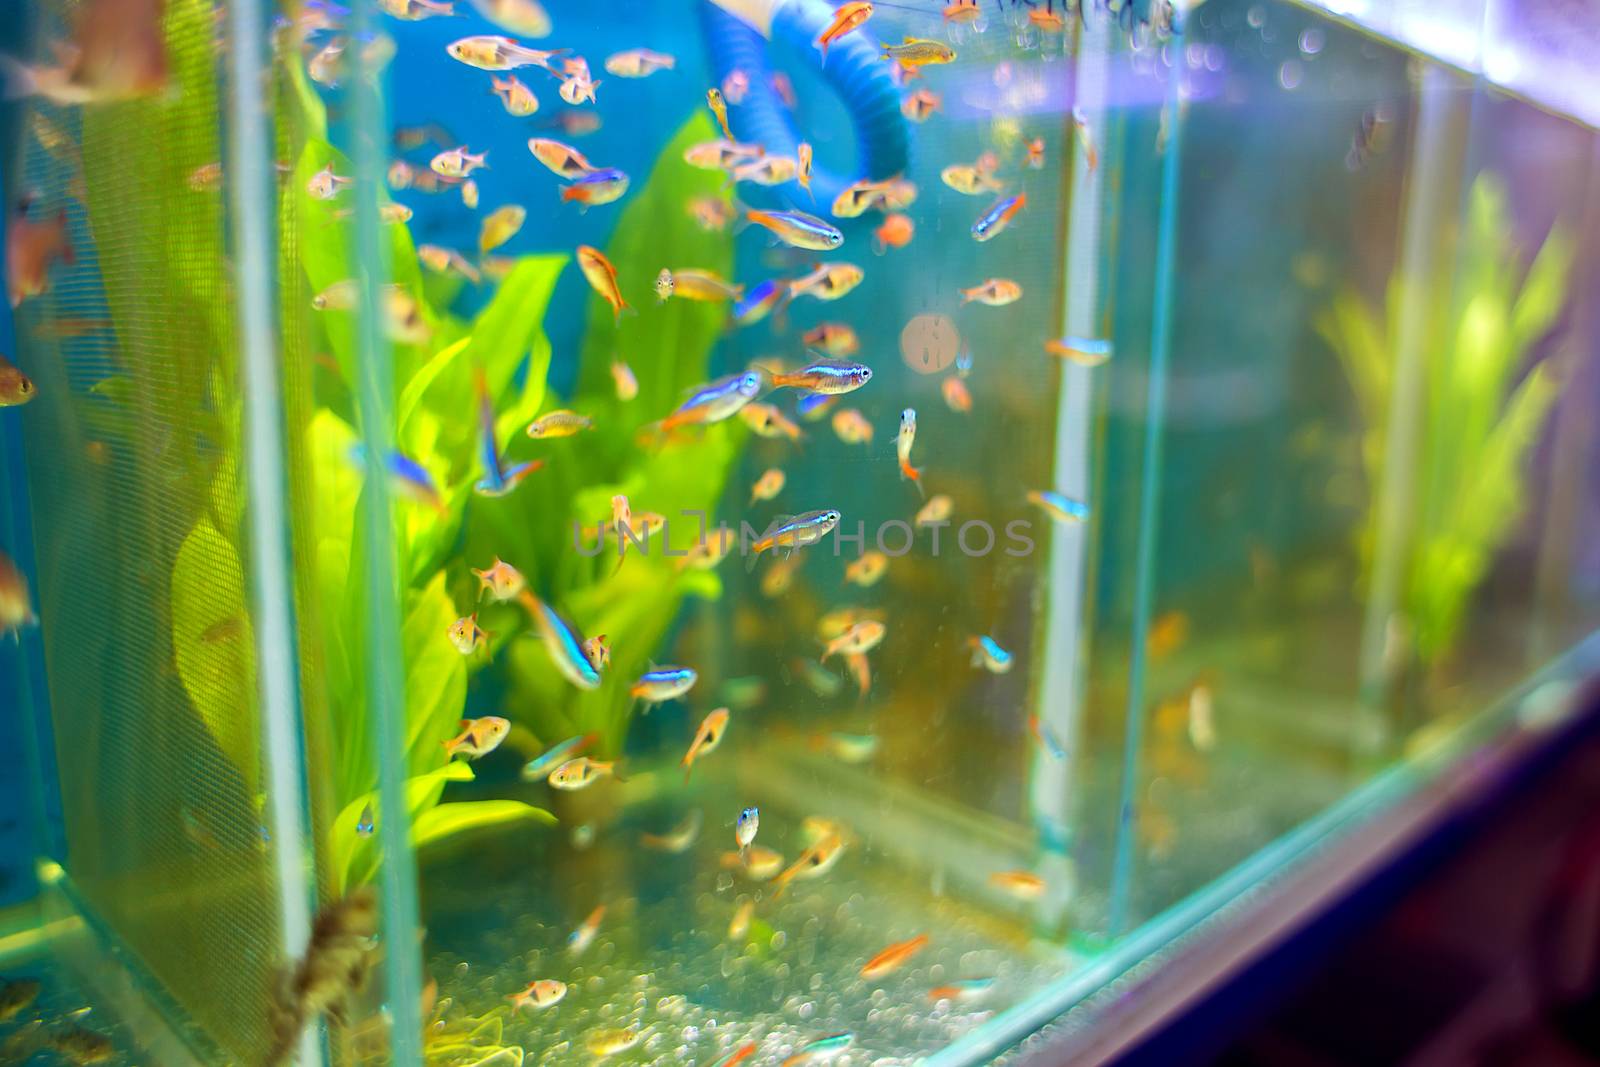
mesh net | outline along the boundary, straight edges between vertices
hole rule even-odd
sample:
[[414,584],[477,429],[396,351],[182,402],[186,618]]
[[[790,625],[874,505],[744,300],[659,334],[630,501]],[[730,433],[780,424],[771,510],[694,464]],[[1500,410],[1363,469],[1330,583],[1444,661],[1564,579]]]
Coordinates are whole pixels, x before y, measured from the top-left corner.
[[[164,18],[172,85],[159,97],[73,109],[31,102],[23,179],[38,196],[33,219],[66,212],[77,263],[54,268],[51,291],[24,303],[18,313],[19,361],[40,389],[26,410],[27,469],[38,555],[38,591],[67,833],[66,870],[80,894],[182,1008],[235,1060],[254,1060],[266,1043],[265,1006],[280,956],[269,840],[262,829],[253,628],[248,605],[237,365],[224,201],[212,167],[222,159],[219,22],[210,3],[168,0]],[[47,4],[46,33],[66,35],[66,11]]]

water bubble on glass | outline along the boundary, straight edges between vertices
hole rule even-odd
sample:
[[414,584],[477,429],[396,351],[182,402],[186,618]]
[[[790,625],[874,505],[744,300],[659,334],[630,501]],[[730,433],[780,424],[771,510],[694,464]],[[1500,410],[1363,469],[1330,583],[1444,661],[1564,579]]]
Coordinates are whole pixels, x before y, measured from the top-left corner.
[[814,1002],[810,1001],[804,1001],[798,1006],[797,1013],[800,1019],[805,1020],[809,1020],[815,1014],[816,1006]]
[[1319,27],[1309,27],[1301,33],[1299,40],[1299,50],[1308,57],[1318,55],[1322,50],[1325,43],[1325,35]]
[[1299,87],[1303,79],[1303,68],[1300,63],[1294,60],[1287,60],[1280,66],[1278,75],[1279,81],[1283,88],[1291,91]]
[[1204,55],[1204,46],[1198,43],[1192,43],[1185,46],[1185,63],[1191,69],[1198,69],[1203,65]]
[[1207,70],[1213,72],[1219,72],[1223,66],[1225,55],[1222,47],[1213,43],[1205,47],[1204,58],[1204,63]]
[[1265,24],[1266,18],[1266,12],[1264,7],[1260,5],[1255,5],[1250,8],[1247,14],[1247,21],[1250,27],[1259,29]]
[[772,935],[770,941],[771,947],[775,950],[780,950],[786,945],[787,939],[786,933],[781,930],[776,930]]

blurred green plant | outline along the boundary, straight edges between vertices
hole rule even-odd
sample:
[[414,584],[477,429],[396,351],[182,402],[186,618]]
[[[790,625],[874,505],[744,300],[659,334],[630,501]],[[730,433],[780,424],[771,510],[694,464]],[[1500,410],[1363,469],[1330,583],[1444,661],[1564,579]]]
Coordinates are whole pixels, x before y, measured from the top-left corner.
[[[1424,345],[1422,424],[1417,455],[1415,516],[1402,582],[1400,605],[1418,663],[1430,667],[1453,647],[1472,595],[1525,507],[1524,462],[1552,407],[1559,386],[1548,359],[1528,365],[1528,353],[1552,329],[1565,303],[1575,246],[1565,230],[1553,228],[1528,267],[1515,240],[1504,188],[1485,175],[1473,184],[1458,252],[1457,299],[1445,283],[1427,295],[1429,326]],[[1355,291],[1341,292],[1316,322],[1316,329],[1340,359],[1362,415],[1361,457],[1370,487],[1377,487],[1384,464],[1396,461],[1387,444],[1398,320],[1411,286],[1428,285],[1427,280],[1396,276],[1389,287],[1386,310],[1375,309]],[[1358,536],[1365,586],[1370,580],[1379,520],[1375,494]]]
[[[625,739],[632,702],[628,691],[667,637],[686,595],[717,598],[722,584],[714,572],[679,568],[656,538],[646,553],[633,552],[619,569],[615,548],[591,557],[576,551],[574,523],[583,525],[586,550],[594,548],[597,523],[610,518],[612,495],[627,495],[634,515],[650,510],[668,517],[673,550],[684,550],[701,535],[700,520],[684,513],[703,512],[708,523],[748,431],[735,419],[662,449],[638,444],[639,427],[662,418],[695,386],[710,379],[712,351],[727,326],[725,306],[676,299],[618,320],[599,296],[590,296],[587,331],[571,407],[594,418],[594,429],[576,438],[542,443],[536,454],[547,457],[547,466],[507,499],[477,502],[468,519],[464,543],[467,562],[482,569],[497,555],[521,570],[530,586],[588,635],[608,635],[613,659],[598,690],[579,691],[559,676],[538,640],[511,640],[528,625],[512,608],[495,608],[486,622],[513,693],[513,717],[530,727],[546,745],[589,731],[599,734],[599,752],[615,755]],[[698,113],[679,130],[662,152],[640,192],[628,199],[606,252],[631,303],[650,301],[649,285],[661,268],[697,267],[730,276],[733,264],[732,238],[700,229],[685,208],[694,196],[727,197],[718,175],[687,166],[682,157],[687,146],[716,137],[709,119]],[[610,370],[613,360],[628,361],[638,381],[638,396],[627,403],[618,399]],[[541,410],[563,406],[551,397]]]
[[[710,353],[725,324],[725,308],[677,301],[618,324],[595,297],[573,405],[594,417],[595,429],[580,440],[535,444],[518,433],[533,417],[564,404],[546,390],[552,351],[541,324],[567,255],[524,256],[502,280],[488,303],[469,323],[430,306],[422,272],[405,226],[391,226],[393,283],[421,302],[430,335],[426,345],[395,344],[394,436],[400,450],[427,469],[442,490],[443,510],[396,501],[396,547],[403,594],[402,654],[406,665],[408,799],[414,844],[419,848],[467,830],[514,820],[554,820],[543,810],[515,800],[446,801],[446,786],[473,778],[469,765],[446,763],[443,748],[465,712],[468,672],[492,663],[490,656],[463,657],[444,636],[449,623],[473,610],[478,585],[469,570],[502,556],[587,633],[614,634],[613,665],[599,691],[582,694],[560,678],[516,605],[493,608],[484,618],[516,696],[506,715],[547,742],[595,730],[607,752],[619,748],[626,730],[629,684],[666,636],[686,593],[714,596],[721,590],[715,574],[678,570],[659,548],[619,569],[611,558],[586,558],[572,549],[572,521],[591,524],[609,515],[612,494],[627,493],[638,510],[712,509],[743,437],[743,426],[716,426],[697,440],[655,454],[634,445],[639,425],[668,411],[680,393],[706,378]],[[358,535],[363,473],[347,460],[357,435],[349,418],[328,406],[312,418],[310,456],[316,478],[317,584],[328,636],[325,659],[338,811],[329,841],[338,892],[373,877],[380,859],[375,838],[355,832],[363,812],[375,803],[376,771],[362,666],[366,645]],[[683,148],[715,135],[699,117],[681,131],[621,218],[609,252],[625,288],[640,288],[666,262],[731,272],[732,241],[698,230],[683,207],[692,195],[719,195],[717,179],[682,163]],[[315,294],[350,276],[354,259],[332,203],[301,200],[283,218],[295,219],[309,291]],[[495,404],[497,438],[510,463],[541,457],[547,464],[504,499],[475,496],[471,487],[481,474],[474,378],[481,368]],[[351,382],[356,366],[352,316],[322,311],[317,324],[341,379]],[[348,174],[345,161],[325,142],[309,136],[285,195],[295,195],[327,163]],[[640,387],[636,401],[617,400],[609,365],[619,352],[631,357]]]

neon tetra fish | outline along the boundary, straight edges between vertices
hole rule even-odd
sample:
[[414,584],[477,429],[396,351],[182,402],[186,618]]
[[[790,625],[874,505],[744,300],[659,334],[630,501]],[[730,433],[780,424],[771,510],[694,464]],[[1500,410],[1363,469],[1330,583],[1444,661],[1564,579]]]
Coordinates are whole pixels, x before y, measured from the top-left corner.
[[831,250],[840,246],[844,239],[841,231],[821,218],[798,211],[771,211],[747,209],[744,216],[747,221],[764,227],[774,234],[778,239],[792,247],[823,251]]
[[685,783],[689,780],[694,762],[715,750],[720,743],[725,733],[729,722],[730,713],[728,708],[718,708],[707,714],[701,723],[692,742],[681,763],[685,771]]
[[1029,490],[1027,494],[1027,500],[1044,510],[1052,519],[1062,522],[1077,523],[1087,521],[1090,516],[1090,510],[1087,504],[1054,491]]
[[591,690],[599,687],[601,680],[599,670],[586,651],[587,644],[576,629],[548,604],[525,589],[519,587],[517,594],[523,606],[533,618],[541,641],[554,666],[568,681],[582,689]]
[[783,549],[790,553],[818,542],[836,527],[841,517],[837,510],[829,509],[809,512],[796,516],[781,516],[775,519],[765,532],[752,542],[746,569],[752,569],[762,553],[776,549]]
[[929,938],[924,934],[889,946],[875,956],[864,965],[860,972],[860,977],[871,980],[884,976],[897,969],[928,944]]
[[929,989],[928,997],[932,1001],[955,1001],[976,999],[986,994],[994,987],[995,978],[963,980]]
[[505,496],[514,490],[528,475],[542,466],[543,460],[526,462],[507,469],[503,467],[495,435],[495,418],[491,399],[483,372],[480,367],[476,373],[479,402],[481,460],[484,468],[484,476],[474,484],[474,493],[492,498]]
[[643,674],[630,689],[630,696],[646,705],[646,712],[654,705],[679,698],[688,692],[695,684],[698,678],[697,672],[688,667],[665,667],[651,669]]
[[457,737],[441,742],[449,759],[458,754],[464,755],[469,759],[476,759],[496,749],[509,733],[510,725],[508,720],[494,715],[461,721],[462,731]]
[[1026,194],[1019,193],[1014,196],[999,201],[974,223],[971,231],[974,239],[980,242],[988,241],[1005,229],[1016,215],[1026,204]]
[[575,955],[582,954],[592,943],[597,935],[598,929],[607,909],[605,905],[599,905],[594,908],[580,925],[568,938],[568,951]]
[[552,747],[525,765],[520,773],[522,780],[531,782],[545,779],[554,768],[574,757],[598,740],[598,736],[595,732],[570,738]]
[[1110,340],[1075,337],[1068,336],[1058,339],[1049,339],[1044,342],[1044,347],[1047,353],[1066,359],[1085,367],[1097,367],[1108,361],[1112,355],[1112,344]]
[[852,1046],[854,1039],[853,1033],[839,1033],[815,1040],[803,1046],[793,1055],[784,1060],[781,1067],[800,1067],[804,1064],[830,1059]]
[[842,395],[858,389],[871,381],[873,374],[872,369],[865,364],[830,358],[816,360],[796,371],[773,374],[772,381],[774,388],[789,387],[827,395]]
[[576,253],[579,266],[590,285],[613,309],[615,321],[619,322],[624,312],[633,310],[621,295],[617,282],[616,269],[604,254],[591,246],[579,245]]
[[569,185],[563,188],[560,195],[563,202],[576,202],[581,213],[586,212],[589,207],[612,203],[626,194],[630,184],[630,177],[623,171],[616,168],[602,168],[574,177]]
[[991,673],[1000,674],[1008,672],[1014,664],[1012,655],[1001,647],[993,638],[986,635],[976,635],[968,639],[968,644],[972,651],[971,662],[972,667],[981,667]]
[[873,15],[873,4],[864,0],[852,0],[835,9],[834,16],[829,25],[825,27],[814,43],[821,53],[825,65],[829,45],[864,24]]
[[715,423],[734,416],[762,390],[764,376],[758,371],[747,371],[740,374],[730,375],[707,384],[695,392],[660,424],[660,429],[667,432],[680,426]]

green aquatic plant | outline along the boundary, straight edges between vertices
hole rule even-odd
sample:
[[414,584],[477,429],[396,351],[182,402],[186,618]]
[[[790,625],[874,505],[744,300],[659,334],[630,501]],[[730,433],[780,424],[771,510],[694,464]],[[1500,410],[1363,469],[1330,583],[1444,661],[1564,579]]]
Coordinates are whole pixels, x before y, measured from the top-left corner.
[[[1552,329],[1565,303],[1574,251],[1573,239],[1559,227],[1552,230],[1529,265],[1516,244],[1504,189],[1487,175],[1473,183],[1458,253],[1457,296],[1443,285],[1423,293],[1428,327],[1422,350],[1423,391],[1413,483],[1417,493],[1401,583],[1400,608],[1419,664],[1433,665],[1453,647],[1472,596],[1521,515],[1525,501],[1524,467],[1558,392],[1557,375],[1546,358],[1529,365],[1528,354]],[[1342,363],[1362,416],[1361,457],[1370,486],[1377,487],[1384,465],[1398,460],[1387,441],[1396,357],[1396,332],[1409,287],[1427,285],[1424,279],[1396,277],[1389,288],[1386,310],[1375,309],[1353,290],[1339,294],[1315,325]],[[1369,582],[1380,522],[1375,500],[1358,535],[1366,586]]]
[[[627,495],[634,513],[655,512],[668,517],[673,550],[684,550],[701,535],[697,511],[711,517],[747,433],[738,421],[720,424],[665,447],[640,439],[640,428],[665,416],[693,386],[711,378],[711,352],[727,327],[726,307],[677,299],[618,319],[599,297],[593,295],[574,395],[565,403],[549,397],[540,411],[567,405],[593,418],[595,428],[572,440],[541,442],[537,452],[548,464],[512,496],[474,506],[465,534],[466,558],[480,569],[498,555],[517,567],[536,591],[587,635],[608,635],[613,659],[598,690],[580,692],[558,674],[539,641],[511,639],[528,626],[519,609],[506,608],[485,623],[497,638],[497,662],[505,665],[513,694],[514,717],[547,744],[590,731],[599,735],[599,751],[614,755],[624,742],[632,703],[628,688],[656,657],[688,594],[711,599],[721,594],[720,578],[713,572],[678,567],[679,559],[666,557],[658,539],[620,564],[613,541],[610,551],[588,556],[575,545],[579,525],[586,551],[593,551],[597,524],[610,517],[612,496]],[[688,167],[682,156],[688,145],[716,137],[708,118],[697,113],[669,141],[642,187],[626,202],[606,253],[615,266],[624,296],[641,301],[660,268],[696,267],[729,276],[733,265],[733,243],[727,234],[704,232],[685,209],[694,196],[727,197],[718,175]],[[627,361],[638,380],[638,396],[629,402],[618,400],[610,369],[614,360]]]

